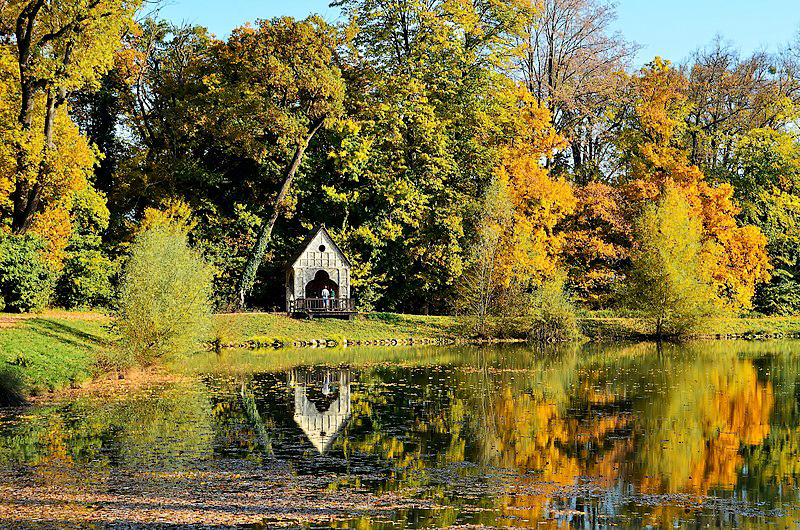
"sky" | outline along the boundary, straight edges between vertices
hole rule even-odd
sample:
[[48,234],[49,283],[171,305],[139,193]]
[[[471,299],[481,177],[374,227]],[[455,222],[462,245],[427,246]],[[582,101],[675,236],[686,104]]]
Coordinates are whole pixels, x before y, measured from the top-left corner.
[[[643,47],[637,57],[637,63],[643,64],[657,55],[675,62],[683,62],[696,48],[708,46],[718,34],[746,54],[763,48],[772,49],[791,41],[800,29],[800,0],[618,0],[615,28],[628,40],[634,41]],[[330,0],[168,0],[168,4],[161,9],[161,16],[175,22],[186,22],[206,26],[219,37],[226,37],[233,28],[258,18],[270,18],[282,15],[303,18],[312,13],[320,14],[327,22],[336,22],[341,17],[338,9],[329,7]]]

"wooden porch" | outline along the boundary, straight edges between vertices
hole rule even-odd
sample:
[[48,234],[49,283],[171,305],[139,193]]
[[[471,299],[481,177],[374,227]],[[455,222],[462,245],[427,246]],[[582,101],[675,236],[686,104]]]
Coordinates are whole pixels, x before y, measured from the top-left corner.
[[354,298],[299,298],[289,303],[288,313],[293,316],[297,316],[309,318],[336,318],[351,319],[353,315],[357,314]]

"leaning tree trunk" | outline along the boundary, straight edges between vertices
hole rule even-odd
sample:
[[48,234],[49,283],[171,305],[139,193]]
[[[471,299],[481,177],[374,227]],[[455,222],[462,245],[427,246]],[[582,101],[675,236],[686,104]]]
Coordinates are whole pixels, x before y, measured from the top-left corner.
[[245,297],[251,290],[255,281],[256,274],[265,254],[275,224],[280,214],[281,207],[291,187],[292,182],[310,141],[325,120],[319,119],[312,123],[306,138],[301,141],[296,148],[293,158],[285,173],[282,185],[274,204],[271,215],[262,225],[256,241],[247,261],[237,289],[236,298],[231,305],[234,311],[245,307]]

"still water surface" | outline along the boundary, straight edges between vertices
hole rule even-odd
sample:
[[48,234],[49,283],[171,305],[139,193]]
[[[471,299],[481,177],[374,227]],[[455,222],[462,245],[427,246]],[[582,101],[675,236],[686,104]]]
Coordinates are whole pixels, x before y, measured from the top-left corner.
[[[178,368],[191,377],[186,381],[166,383],[138,392],[78,398],[0,414],[0,467],[17,481],[59,480],[57,469],[68,469],[85,478],[143,469],[160,477],[209,471],[216,462],[241,462],[266,471],[282,464],[325,509],[327,519],[309,518],[309,527],[420,528],[471,525],[526,527],[747,527],[800,528],[800,341],[712,342],[660,347],[650,344],[604,346],[586,345],[542,351],[525,346],[299,350],[199,354]],[[355,491],[382,501],[383,509],[338,508],[330,502]],[[226,486],[243,491],[255,487],[238,474]],[[268,512],[258,520],[266,527],[289,522]],[[93,505],[86,505],[82,519],[91,522]],[[3,525],[14,526],[14,517],[4,517]],[[107,480],[98,486],[114,491]],[[79,486],[65,479],[65,489]]]

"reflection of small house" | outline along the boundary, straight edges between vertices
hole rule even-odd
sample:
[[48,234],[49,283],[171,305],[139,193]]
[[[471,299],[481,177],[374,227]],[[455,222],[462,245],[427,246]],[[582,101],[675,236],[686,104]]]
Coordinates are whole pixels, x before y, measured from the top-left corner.
[[354,301],[351,297],[350,284],[350,262],[328,233],[324,226],[317,226],[309,235],[301,246],[299,252],[290,260],[286,274],[286,293],[287,313],[294,315],[312,317],[316,316],[339,317],[349,318],[355,311]]
[[335,439],[350,417],[350,370],[308,370],[296,369],[289,372],[289,384],[294,390],[294,420],[303,431],[310,442],[321,453],[325,453],[331,446]]

